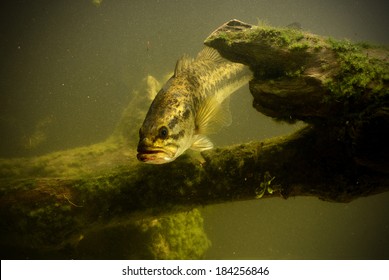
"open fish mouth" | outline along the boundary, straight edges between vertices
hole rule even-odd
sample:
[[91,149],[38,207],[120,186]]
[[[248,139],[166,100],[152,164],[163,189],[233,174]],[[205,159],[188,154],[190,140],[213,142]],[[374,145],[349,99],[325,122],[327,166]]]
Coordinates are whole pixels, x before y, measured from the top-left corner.
[[169,152],[162,149],[149,148],[145,147],[138,147],[138,151],[137,158],[138,160],[146,163],[157,164],[161,164],[169,162],[173,160],[174,156]]

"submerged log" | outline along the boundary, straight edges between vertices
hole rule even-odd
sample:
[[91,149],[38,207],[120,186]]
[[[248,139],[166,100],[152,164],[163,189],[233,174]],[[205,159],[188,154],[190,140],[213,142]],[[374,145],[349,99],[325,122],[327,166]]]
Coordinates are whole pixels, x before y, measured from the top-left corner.
[[253,105],[256,110],[275,119],[290,122],[300,120],[312,124],[321,130],[323,126],[333,127],[330,134],[341,133],[336,138],[345,143],[351,151],[350,157],[362,164],[382,172],[389,173],[389,135],[387,131],[389,127],[389,51],[387,47],[371,46],[367,43],[353,44],[347,41],[340,41],[289,28],[276,28],[268,26],[255,26],[235,20],[231,20],[217,29],[205,40],[205,44],[216,49],[227,59],[248,65],[254,73],[254,78],[250,83],[250,90],[254,98]]
[[[54,153],[41,157],[0,161],[0,247],[10,246],[54,249],[77,244],[87,232],[114,225],[135,222],[152,217],[162,217],[168,214],[188,211],[199,206],[224,202],[272,197],[315,196],[326,201],[348,202],[360,197],[389,191],[387,132],[389,122],[388,87],[389,74],[386,50],[327,39],[301,31],[268,27],[256,27],[236,21],[231,21],[212,33],[205,43],[218,49],[225,58],[250,65],[255,77],[250,83],[250,90],[254,97],[254,107],[261,112],[277,119],[292,122],[297,119],[307,122],[307,127],[291,135],[260,141],[213,149],[202,153],[206,162],[202,163],[186,154],[170,164],[156,166],[137,163],[135,154],[137,132],[150,99],[146,88],[135,95],[112,136],[105,142],[87,147]],[[359,66],[354,65],[354,59],[358,60]]]

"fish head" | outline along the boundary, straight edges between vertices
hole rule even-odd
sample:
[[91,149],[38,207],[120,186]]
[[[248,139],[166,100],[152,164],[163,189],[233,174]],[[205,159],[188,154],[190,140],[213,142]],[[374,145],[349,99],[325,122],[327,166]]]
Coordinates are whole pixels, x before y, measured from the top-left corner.
[[140,139],[137,150],[138,154],[137,155],[138,160],[146,163],[157,164],[161,164],[166,163],[172,161],[178,157],[177,152],[179,148],[169,137],[169,129],[165,126],[161,126],[156,133],[145,133],[144,130],[140,129]]
[[174,160],[190,147],[192,142],[194,127],[194,122],[187,116],[190,112],[183,112],[182,108],[176,104],[164,106],[161,104],[153,104],[150,109],[139,132],[139,141],[137,151],[137,159],[143,162],[153,164],[161,164],[170,162]]

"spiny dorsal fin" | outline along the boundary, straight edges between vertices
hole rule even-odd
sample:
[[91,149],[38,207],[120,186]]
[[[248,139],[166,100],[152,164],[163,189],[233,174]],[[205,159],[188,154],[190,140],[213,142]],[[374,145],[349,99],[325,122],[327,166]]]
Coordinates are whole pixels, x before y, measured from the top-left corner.
[[206,62],[204,61],[215,63],[221,63],[226,61],[225,59],[221,57],[217,50],[214,49],[209,47],[204,47],[198,54],[195,60],[187,55],[184,55],[177,61],[174,72],[174,76],[176,77],[181,73],[189,69],[194,61],[199,62]]
[[177,61],[174,72],[174,76],[177,77],[178,75],[186,70],[188,70],[193,62],[193,59],[188,56],[189,55],[184,55]]
[[220,56],[219,52],[215,49],[208,47],[204,47],[198,54],[196,58],[196,61],[201,61],[206,60],[211,61],[215,63],[219,63],[227,61],[222,57]]

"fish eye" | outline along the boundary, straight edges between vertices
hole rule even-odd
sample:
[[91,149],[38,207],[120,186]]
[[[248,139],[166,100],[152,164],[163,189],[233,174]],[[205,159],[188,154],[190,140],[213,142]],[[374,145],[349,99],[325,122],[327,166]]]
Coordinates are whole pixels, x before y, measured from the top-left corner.
[[159,128],[158,133],[159,138],[164,139],[166,139],[168,136],[168,128],[165,126],[163,126]]

